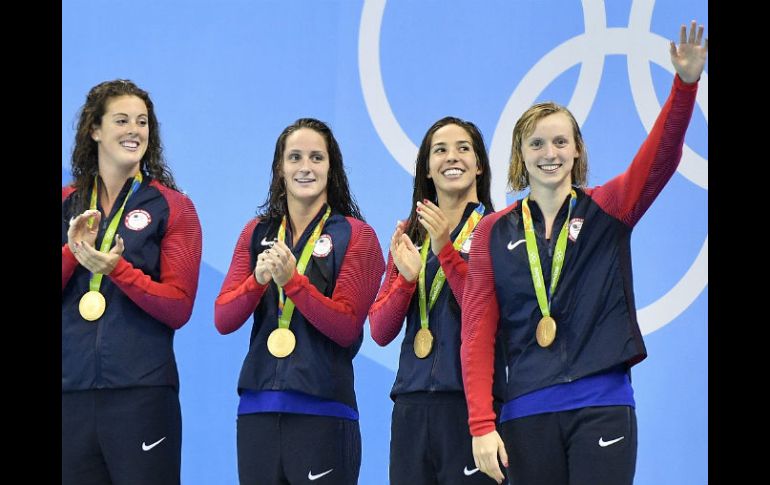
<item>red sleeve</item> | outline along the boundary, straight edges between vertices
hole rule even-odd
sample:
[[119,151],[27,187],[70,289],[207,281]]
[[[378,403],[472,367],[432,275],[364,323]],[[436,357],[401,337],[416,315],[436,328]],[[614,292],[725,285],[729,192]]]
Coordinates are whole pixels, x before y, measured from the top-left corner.
[[449,285],[458,303],[462,303],[463,293],[466,277],[468,270],[468,264],[460,255],[459,251],[455,250],[451,240],[442,249],[438,255],[439,262],[446,276]]
[[156,185],[169,203],[169,219],[165,234],[161,242],[160,259],[160,274],[159,281],[154,281],[142,271],[121,257],[115,269],[109,274],[109,278],[135,303],[150,315],[173,329],[178,329],[188,321],[191,315],[198,284],[202,247],[202,239],[201,228],[198,217],[192,202],[188,197],[159,185]]
[[[68,244],[66,242],[62,247],[62,290],[64,289],[79,263],[74,255],[69,248]],[[62,202],[74,192],[74,189],[70,186],[62,187]]]
[[469,416],[469,424],[471,435],[480,436],[495,430],[495,414],[492,404],[493,367],[496,335],[499,323],[499,309],[495,291],[493,271],[489,245],[491,228],[500,215],[509,211],[502,211],[490,216],[483,218],[475,230],[471,251],[469,268],[462,301],[461,360],[463,379]]
[[637,223],[675,172],[681,159],[685,135],[693,110],[697,92],[698,83],[686,84],[676,74],[670,94],[650,133],[640,148],[627,171],[588,193],[604,211],[631,227]]
[[79,263],[67,244],[62,245],[62,289],[63,291]]
[[254,268],[251,263],[250,244],[254,231],[259,221],[257,217],[248,222],[242,231],[236,245],[229,269],[215,303],[214,319],[217,330],[224,335],[232,332],[240,328],[254,312],[262,297],[268,285],[259,285],[253,273]]
[[400,332],[418,281],[409,282],[400,274],[389,253],[386,276],[374,303],[368,312],[371,336],[375,342],[382,346],[389,344]]
[[307,277],[296,272],[284,287],[285,294],[293,301],[296,307],[308,321],[322,333],[340,346],[347,347],[353,344],[361,334],[368,311],[376,295],[385,267],[381,249],[374,230],[362,221],[348,217],[352,229],[350,242],[343,260],[332,297],[328,298],[322,294],[312,285]]

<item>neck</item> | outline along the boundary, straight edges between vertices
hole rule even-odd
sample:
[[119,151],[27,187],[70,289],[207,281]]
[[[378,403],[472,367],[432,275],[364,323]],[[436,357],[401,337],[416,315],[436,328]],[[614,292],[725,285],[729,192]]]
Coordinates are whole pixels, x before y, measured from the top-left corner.
[[438,204],[441,210],[447,218],[449,222],[450,232],[457,226],[462,218],[465,209],[468,203],[479,203],[475,186],[471,186],[468,190],[461,193],[451,193],[437,192]]
[[290,197],[287,200],[287,205],[292,232],[293,238],[293,245],[297,242],[312,220],[317,215],[321,208],[327,201],[325,194],[306,204],[304,201],[299,201]]
[[99,165],[99,174],[101,178],[101,183],[99,196],[101,205],[105,212],[105,216],[109,214],[111,209],[127,180],[133,178],[139,170],[139,163],[129,169],[120,169],[113,166],[109,166]]
[[545,224],[545,232],[546,238],[550,239],[554,220],[565,199],[569,194],[571,190],[571,184],[567,183],[554,188],[538,186],[532,186],[530,193],[529,198],[537,203],[543,215]]

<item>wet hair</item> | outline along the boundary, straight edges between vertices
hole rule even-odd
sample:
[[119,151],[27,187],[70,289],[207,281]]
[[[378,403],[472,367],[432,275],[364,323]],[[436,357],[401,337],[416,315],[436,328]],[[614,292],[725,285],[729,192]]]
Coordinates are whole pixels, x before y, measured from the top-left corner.
[[569,119],[573,129],[573,135],[579,155],[574,161],[571,173],[571,184],[584,188],[587,181],[588,166],[587,153],[583,138],[577,122],[572,114],[567,108],[552,102],[545,102],[533,105],[521,115],[514,128],[512,135],[512,144],[508,178],[509,187],[514,191],[521,191],[530,185],[529,176],[524,163],[522,148],[523,139],[529,136],[534,132],[537,122],[550,115],[563,112]]
[[84,104],[80,109],[71,161],[71,171],[78,200],[74,205],[75,214],[88,209],[91,186],[98,173],[98,145],[91,136],[94,128],[101,126],[102,119],[106,111],[108,102],[119,96],[136,96],[144,102],[147,108],[149,133],[147,149],[139,164],[141,170],[167,187],[178,190],[171,172],[164,159],[158,123],[153,104],[148,93],[129,80],[118,79],[103,82],[90,89]]
[[494,210],[491,198],[491,170],[489,160],[482,133],[474,123],[451,116],[447,116],[437,121],[428,129],[423,138],[416,158],[413,197],[410,215],[407,221],[405,232],[415,244],[421,244],[425,237],[426,231],[418,221],[416,210],[416,203],[427,199],[437,203],[437,194],[434,181],[428,177],[429,173],[429,166],[430,152],[433,136],[440,129],[448,125],[456,125],[464,129],[471,138],[471,142],[481,173],[476,176],[476,191],[479,201],[489,210]]
[[276,142],[271,171],[271,182],[268,194],[264,203],[259,206],[258,214],[261,219],[270,223],[280,223],[283,216],[288,214],[287,197],[285,182],[283,176],[283,163],[286,141],[289,135],[301,129],[310,129],[321,135],[325,140],[329,158],[329,171],[326,190],[327,194],[327,201],[332,210],[347,216],[353,217],[360,220],[364,220],[355,199],[350,191],[340,148],[329,126],[322,121],[312,118],[300,118],[283,130],[279,136]]

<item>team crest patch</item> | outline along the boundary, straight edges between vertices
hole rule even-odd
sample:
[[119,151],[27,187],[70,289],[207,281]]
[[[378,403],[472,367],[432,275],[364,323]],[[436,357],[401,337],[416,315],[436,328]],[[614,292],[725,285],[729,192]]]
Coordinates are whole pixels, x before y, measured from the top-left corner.
[[327,234],[322,234],[319,238],[315,243],[313,251],[313,255],[317,257],[326,257],[331,251],[333,247],[331,236]]
[[583,223],[584,219],[580,218],[573,218],[569,224],[569,239],[573,242],[575,242],[581,230]]
[[151,217],[149,213],[143,210],[139,209],[140,210],[134,210],[127,214],[124,220],[124,224],[127,228],[135,231],[139,231],[145,228],[149,225],[151,221]]
[[467,254],[469,254],[471,249],[472,241],[474,233],[471,233],[467,239],[464,242],[460,249],[460,252]]

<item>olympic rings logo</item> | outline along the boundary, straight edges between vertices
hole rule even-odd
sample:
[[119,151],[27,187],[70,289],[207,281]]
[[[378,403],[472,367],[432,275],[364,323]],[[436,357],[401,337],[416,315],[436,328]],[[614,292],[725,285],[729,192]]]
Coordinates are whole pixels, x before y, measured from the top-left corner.
[[[669,40],[649,31],[655,0],[633,0],[628,28],[608,28],[604,3],[596,0],[581,0],[584,16],[585,32],[562,43],[539,60],[520,81],[503,109],[496,127],[489,150],[492,169],[492,194],[494,203],[499,207],[506,206],[506,183],[511,134],[518,115],[534,103],[544,86],[575,65],[582,63],[576,86],[568,105],[581,127],[586,119],[597,94],[602,74],[605,56],[619,54],[626,55],[632,97],[644,127],[649,133],[661,108],[657,100],[648,63],[652,62],[675,74],[668,55]],[[412,176],[417,147],[402,129],[389,104],[383,82],[380,67],[380,33],[386,0],[365,0],[361,17],[358,48],[359,73],[366,107],[377,133],[393,157]],[[689,268],[676,284],[657,300],[637,311],[638,320],[643,334],[649,334],[669,323],[687,309],[706,287],[708,282],[708,233],[703,244]],[[708,162],[685,144],[678,172],[688,180],[704,190],[708,190]],[[697,103],[708,123],[708,74],[703,72],[700,82]]]

